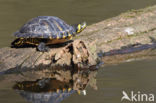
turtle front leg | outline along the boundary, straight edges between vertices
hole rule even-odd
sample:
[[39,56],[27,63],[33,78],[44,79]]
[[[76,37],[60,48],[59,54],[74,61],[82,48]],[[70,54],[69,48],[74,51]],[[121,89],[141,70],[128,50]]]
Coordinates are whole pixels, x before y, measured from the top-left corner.
[[49,50],[49,46],[48,48],[44,42],[43,42],[39,43],[39,45],[37,46],[37,50],[41,52],[48,52]]

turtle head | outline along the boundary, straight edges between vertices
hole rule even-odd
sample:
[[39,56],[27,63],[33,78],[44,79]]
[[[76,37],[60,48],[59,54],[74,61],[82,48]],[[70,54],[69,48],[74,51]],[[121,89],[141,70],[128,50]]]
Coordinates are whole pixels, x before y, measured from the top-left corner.
[[85,29],[87,25],[86,22],[82,22],[82,23],[74,25],[75,30],[76,28],[76,33],[79,33]]

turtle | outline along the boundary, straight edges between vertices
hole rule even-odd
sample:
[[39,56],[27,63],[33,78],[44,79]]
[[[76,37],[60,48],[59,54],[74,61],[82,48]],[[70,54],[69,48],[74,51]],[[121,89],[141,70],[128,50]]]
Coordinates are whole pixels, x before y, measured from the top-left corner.
[[49,48],[48,46],[52,44],[57,44],[64,43],[73,39],[71,38],[85,29],[87,25],[86,26],[86,22],[84,22],[72,25],[67,24],[67,23],[58,17],[54,16],[36,16],[38,17],[33,18],[23,25],[19,30],[14,33],[14,36],[17,38],[11,43],[11,47],[20,47],[27,44],[36,46],[38,51],[45,52],[49,50]]

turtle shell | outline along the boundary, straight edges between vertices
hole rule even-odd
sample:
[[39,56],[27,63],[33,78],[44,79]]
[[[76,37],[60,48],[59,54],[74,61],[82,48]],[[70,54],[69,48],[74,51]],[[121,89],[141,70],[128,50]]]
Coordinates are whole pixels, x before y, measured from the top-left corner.
[[15,36],[19,38],[46,38],[57,39],[55,38],[59,39],[68,37],[70,34],[70,36],[76,34],[76,30],[71,26],[65,23],[64,21],[57,17],[53,16],[39,16],[37,17],[32,19],[22,26],[20,30],[14,33],[14,37]]

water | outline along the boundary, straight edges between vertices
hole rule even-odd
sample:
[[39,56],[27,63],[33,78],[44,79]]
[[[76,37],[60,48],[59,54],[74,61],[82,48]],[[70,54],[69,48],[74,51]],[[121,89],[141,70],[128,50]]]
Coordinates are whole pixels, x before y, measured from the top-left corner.
[[105,0],[56,0],[0,0],[0,47],[2,47],[9,46],[11,41],[13,41],[14,37],[12,35],[15,31],[19,29],[26,21],[34,17],[41,15],[46,15],[57,16],[61,18],[70,24],[78,23],[82,21],[87,21],[88,24],[91,24],[117,15],[128,10],[133,9],[137,9],[145,7],[156,4],[155,0]]
[[[120,103],[121,98],[122,96],[122,92],[123,90],[129,93],[133,90],[136,94],[139,90],[142,93],[151,93],[156,94],[156,80],[153,78],[156,78],[155,72],[156,72],[155,66],[156,67],[155,60],[143,60],[145,61],[140,61],[127,63],[111,66],[104,67],[99,70],[97,74],[99,75],[95,76],[90,76],[89,80],[96,81],[94,84],[92,81],[92,88],[91,86],[87,86],[86,91],[87,91],[87,95],[86,96],[82,95],[78,95],[77,93],[70,94],[72,95],[65,99],[60,103],[116,103]],[[0,103],[29,103],[21,96],[14,90],[13,91],[12,87],[14,83],[6,81],[11,79],[10,78],[4,81],[3,81],[1,77],[0,86]],[[88,78],[89,77],[85,76],[80,75],[78,76],[84,79],[81,79],[85,81],[84,78]],[[96,71],[92,72],[91,71],[92,75],[97,72]],[[98,89],[96,91],[96,85]]]

